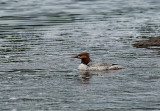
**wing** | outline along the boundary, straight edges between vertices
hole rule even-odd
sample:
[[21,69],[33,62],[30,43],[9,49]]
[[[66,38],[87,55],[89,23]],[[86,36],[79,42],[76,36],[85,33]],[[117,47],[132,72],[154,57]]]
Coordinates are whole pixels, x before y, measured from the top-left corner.
[[97,63],[89,65],[88,70],[115,70],[121,69],[125,68],[121,66],[116,64],[104,63]]
[[93,67],[104,66],[109,67],[114,65],[118,65],[116,64],[104,63],[95,63],[88,66]]

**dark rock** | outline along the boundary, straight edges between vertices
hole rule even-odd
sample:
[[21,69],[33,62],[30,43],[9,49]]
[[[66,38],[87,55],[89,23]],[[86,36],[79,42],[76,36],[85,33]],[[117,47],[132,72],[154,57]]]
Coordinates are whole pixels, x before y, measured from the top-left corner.
[[154,46],[160,47],[160,36],[156,37],[152,37],[148,40],[143,40],[139,41],[132,45],[135,47],[138,48],[148,48]]

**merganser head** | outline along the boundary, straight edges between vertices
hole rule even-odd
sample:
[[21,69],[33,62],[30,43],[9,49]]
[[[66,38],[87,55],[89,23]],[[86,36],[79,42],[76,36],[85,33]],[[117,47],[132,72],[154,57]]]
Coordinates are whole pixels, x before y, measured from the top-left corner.
[[73,58],[77,58],[81,59],[81,63],[86,64],[87,65],[91,60],[89,54],[90,53],[84,52],[79,54],[76,56],[71,57]]

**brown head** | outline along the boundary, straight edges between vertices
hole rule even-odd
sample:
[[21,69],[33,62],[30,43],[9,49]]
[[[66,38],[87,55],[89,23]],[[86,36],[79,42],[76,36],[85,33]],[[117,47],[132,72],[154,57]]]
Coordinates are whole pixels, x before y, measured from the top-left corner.
[[86,64],[86,65],[91,61],[90,58],[89,53],[85,52],[79,54],[76,56],[71,57],[73,58],[77,58],[81,59],[81,63]]

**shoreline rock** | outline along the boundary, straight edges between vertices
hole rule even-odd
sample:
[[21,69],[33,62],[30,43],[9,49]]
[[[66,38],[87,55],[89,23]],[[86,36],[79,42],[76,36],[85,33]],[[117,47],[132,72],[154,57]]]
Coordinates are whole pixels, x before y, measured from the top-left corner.
[[133,47],[140,48],[144,48],[155,47],[156,48],[157,46],[159,50],[160,48],[160,36],[156,37],[152,37],[148,40],[142,40],[137,42],[133,44]]

